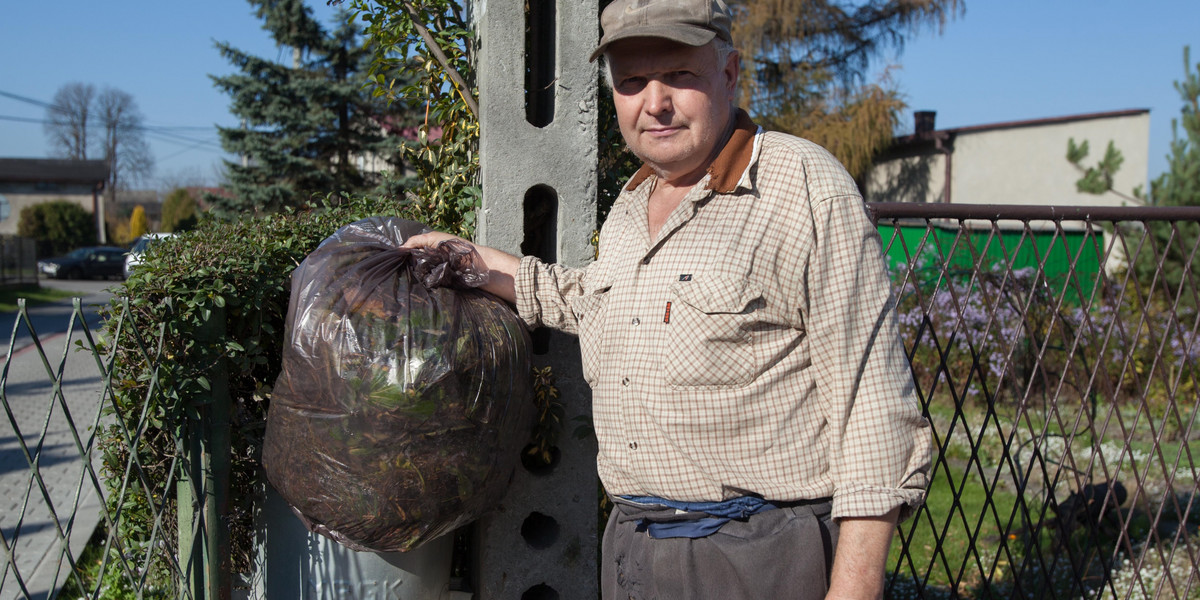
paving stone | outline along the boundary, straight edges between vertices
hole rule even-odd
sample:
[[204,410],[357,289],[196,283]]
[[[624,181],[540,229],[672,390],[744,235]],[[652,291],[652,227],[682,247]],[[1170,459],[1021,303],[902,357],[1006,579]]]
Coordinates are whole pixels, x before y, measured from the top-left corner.
[[[39,339],[47,356],[41,356],[35,346],[27,345],[2,358],[7,366],[3,401],[8,411],[0,419],[0,498],[4,509],[0,516],[0,527],[11,550],[11,559],[0,555],[0,600],[26,599],[13,568],[14,564],[31,598],[48,598],[65,579],[67,566],[61,535],[68,536],[67,548],[76,558],[100,519],[102,503],[88,476],[81,480],[86,459],[98,465],[97,457],[82,457],[67,416],[73,421],[86,450],[102,397],[103,379],[92,354],[74,351],[74,341],[84,337],[76,332],[72,340],[61,334],[49,334]],[[35,455],[42,486],[31,479],[31,470],[19,443],[22,438]],[[61,363],[61,399],[54,393],[54,378],[47,370],[46,363],[56,376]],[[74,514],[72,527],[66,525]],[[55,515],[62,525],[56,526]]]

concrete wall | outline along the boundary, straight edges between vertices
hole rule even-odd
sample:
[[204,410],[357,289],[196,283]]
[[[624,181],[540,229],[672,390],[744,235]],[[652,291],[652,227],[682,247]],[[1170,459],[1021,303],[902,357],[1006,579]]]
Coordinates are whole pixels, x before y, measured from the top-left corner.
[[[539,100],[549,122],[536,126],[526,118],[525,64],[526,3],[515,0],[478,0],[473,9],[480,38],[479,73],[483,206],[478,219],[477,242],[518,254],[531,254],[570,266],[584,266],[594,258],[590,238],[596,227],[596,119],[597,70],[587,59],[599,36],[597,0],[544,0],[527,4],[553,17],[531,25],[540,38],[536,60],[549,78],[553,101]],[[597,508],[599,489],[595,467],[596,448],[593,437],[576,438],[572,433],[590,413],[590,390],[582,378],[578,345],[574,337],[535,331],[536,364],[552,368],[565,410],[556,462],[545,469],[518,469],[508,494],[497,510],[478,524],[479,556],[477,599],[548,600],[597,597]]]
[[[952,203],[1050,205],[1122,205],[1122,198],[1112,193],[1099,196],[1078,192],[1074,184],[1082,175],[1066,158],[1068,140],[1074,138],[1076,142],[1089,141],[1090,155],[1082,164],[1093,165],[1102,157],[1110,140],[1125,158],[1114,182],[1114,189],[1127,194],[1148,180],[1149,113],[1143,113],[997,128],[982,127],[959,131],[954,134],[950,194]],[[930,148],[924,154],[880,162],[868,177],[866,188],[869,201],[943,202],[945,157]]]

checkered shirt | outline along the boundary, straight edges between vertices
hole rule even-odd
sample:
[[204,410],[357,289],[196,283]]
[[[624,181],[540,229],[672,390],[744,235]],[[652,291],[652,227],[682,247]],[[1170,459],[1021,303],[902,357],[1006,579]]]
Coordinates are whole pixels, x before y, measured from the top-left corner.
[[633,177],[615,203],[601,232],[598,260],[577,270],[524,257],[516,279],[517,311],[530,326],[547,326],[579,334],[584,376],[593,389],[593,419],[599,446],[598,472],[609,494],[648,495],[683,501],[717,501],[750,493],[781,502],[833,496],[833,517],[878,516],[900,506],[902,519],[923,501],[930,461],[930,433],[920,410],[896,325],[894,305],[879,238],[855,184],[835,158],[814,143],[781,133],[762,131],[739,111],[737,129],[701,182],[691,189],[653,240],[647,230],[647,206],[656,176],[646,167]]

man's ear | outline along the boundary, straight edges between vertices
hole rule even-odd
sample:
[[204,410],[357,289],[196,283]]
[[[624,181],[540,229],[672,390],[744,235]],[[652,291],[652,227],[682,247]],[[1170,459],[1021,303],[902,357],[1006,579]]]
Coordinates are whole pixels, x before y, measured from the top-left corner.
[[731,93],[735,93],[737,88],[738,80],[740,73],[740,54],[735,48],[729,55],[723,71],[727,79],[727,90]]

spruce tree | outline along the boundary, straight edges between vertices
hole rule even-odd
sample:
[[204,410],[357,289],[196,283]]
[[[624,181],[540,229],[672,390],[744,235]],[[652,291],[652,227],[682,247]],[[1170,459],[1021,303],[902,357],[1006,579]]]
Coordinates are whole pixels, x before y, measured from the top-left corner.
[[358,168],[360,158],[382,157],[392,173],[403,172],[398,153],[399,142],[384,135],[385,128],[396,129],[405,124],[403,117],[376,98],[365,86],[370,57],[355,26],[343,17],[337,30],[329,31],[319,23],[302,0],[249,0],[277,45],[291,49],[288,65],[249,54],[224,43],[217,43],[218,51],[240,71],[234,75],[211,76],[217,87],[231,96],[231,112],[242,119],[243,127],[218,128],[225,151],[243,157],[240,161],[226,161],[227,185],[232,197],[207,196],[216,214],[229,219],[248,212],[268,212],[305,205],[315,197],[368,191],[380,183],[381,174]]

